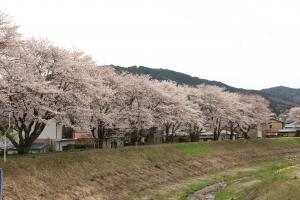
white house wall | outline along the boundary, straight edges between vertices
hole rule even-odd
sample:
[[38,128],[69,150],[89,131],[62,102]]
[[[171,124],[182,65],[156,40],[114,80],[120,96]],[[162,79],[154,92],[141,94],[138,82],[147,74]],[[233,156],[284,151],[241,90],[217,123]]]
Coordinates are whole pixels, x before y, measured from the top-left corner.
[[43,131],[39,137],[37,138],[40,139],[61,139],[62,137],[62,125],[55,123],[57,122],[53,119],[52,119],[48,121]]

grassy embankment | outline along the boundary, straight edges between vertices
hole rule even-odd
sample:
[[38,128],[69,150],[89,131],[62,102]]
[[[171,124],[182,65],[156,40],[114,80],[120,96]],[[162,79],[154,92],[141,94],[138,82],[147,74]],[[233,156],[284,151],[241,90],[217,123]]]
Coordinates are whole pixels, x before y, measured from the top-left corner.
[[279,159],[275,159],[271,161],[262,161],[241,166],[228,170],[222,171],[207,177],[205,177],[197,182],[186,186],[175,194],[170,195],[168,198],[172,198],[177,195],[182,200],[186,199],[194,192],[219,182],[226,182],[227,186],[216,194],[216,200],[271,200],[292,200],[300,198],[300,193],[299,189],[300,183],[300,158],[293,156]]
[[[121,149],[80,152],[56,153],[22,156],[11,156],[5,164],[0,161],[0,167],[4,169],[5,175],[5,193],[6,199],[121,199],[155,199],[184,198],[193,191],[198,190],[208,184],[213,183],[222,179],[235,180],[239,177],[250,177],[242,181],[249,181],[244,188],[236,189],[234,180],[230,185],[216,195],[220,199],[225,199],[233,197],[240,197],[252,190],[257,191],[261,190],[262,195],[277,181],[292,184],[294,180],[290,174],[280,173],[280,176],[272,176],[277,170],[289,166],[298,159],[281,161],[283,158],[300,155],[300,138],[281,138],[277,139],[228,141],[219,142],[161,145],[138,147],[133,147]],[[275,162],[275,171],[269,170],[268,165],[272,166]],[[273,179],[262,177],[270,172]],[[269,164],[262,164],[269,160],[274,160]],[[257,190],[259,183],[261,187]],[[237,194],[241,196],[233,196]]]

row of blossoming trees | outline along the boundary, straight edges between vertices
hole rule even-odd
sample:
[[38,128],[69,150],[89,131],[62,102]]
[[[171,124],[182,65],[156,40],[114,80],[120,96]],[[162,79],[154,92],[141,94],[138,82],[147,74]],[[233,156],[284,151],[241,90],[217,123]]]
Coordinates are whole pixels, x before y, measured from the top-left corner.
[[115,72],[111,67],[97,66],[93,59],[82,51],[60,48],[45,40],[39,39],[23,39],[12,19],[1,12],[0,14],[0,127],[2,133],[6,131],[8,124],[7,119],[8,113],[11,113],[11,120],[13,131],[8,132],[7,137],[17,149],[19,153],[27,153],[33,143],[43,131],[48,120],[54,119],[64,125],[89,130],[101,140],[107,127],[125,127],[131,130],[133,137],[137,137],[145,130],[151,127],[159,127],[164,130],[167,138],[179,129],[185,129],[190,135],[192,139],[204,129],[212,131],[216,140],[220,137],[221,131],[227,128],[232,132],[237,131],[241,133],[246,137],[249,130],[257,125],[266,121],[270,114],[267,101],[259,96],[226,92],[221,88],[215,86],[201,85],[196,87],[180,86],[173,82],[152,80],[147,76],[141,76]]

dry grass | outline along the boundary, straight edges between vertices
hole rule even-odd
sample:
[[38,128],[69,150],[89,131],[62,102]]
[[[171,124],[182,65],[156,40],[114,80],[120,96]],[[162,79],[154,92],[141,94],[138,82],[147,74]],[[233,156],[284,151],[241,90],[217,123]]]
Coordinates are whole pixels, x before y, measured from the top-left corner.
[[79,152],[57,153],[23,156],[10,156],[7,163],[0,162],[0,167],[4,169],[5,175],[5,199],[87,199],[91,200],[96,199],[150,199],[154,197],[157,199],[171,192],[174,188],[179,187],[190,181],[197,180],[197,177],[210,174],[244,164],[256,162],[260,160],[267,160],[278,157],[300,154],[300,139],[296,138],[286,138],[282,139],[255,140],[249,141],[231,141],[187,144],[162,145],[139,147],[134,147],[122,149]]

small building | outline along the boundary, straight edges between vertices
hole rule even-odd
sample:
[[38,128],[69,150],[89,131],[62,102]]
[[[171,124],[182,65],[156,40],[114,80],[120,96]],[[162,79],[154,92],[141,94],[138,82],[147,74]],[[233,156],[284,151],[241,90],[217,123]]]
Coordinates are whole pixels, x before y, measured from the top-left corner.
[[119,148],[124,147],[124,138],[123,136],[114,135],[106,137],[103,145],[103,148]]
[[[41,153],[47,151],[63,151],[67,150],[72,147],[70,146],[76,143],[73,137],[73,129],[71,128],[66,127],[59,123],[57,123],[55,119],[50,119],[52,120],[47,121],[46,125],[44,129],[37,139],[34,142],[31,148],[30,152],[33,153]],[[15,153],[13,152],[17,150],[16,149],[11,142],[7,139],[7,147],[10,147],[9,153]],[[0,144],[0,149],[3,149],[4,143],[1,139]]]
[[294,137],[299,136],[297,132],[298,130],[299,132],[299,130],[291,128],[287,128],[289,129],[282,129],[278,131],[278,136],[287,137]]
[[103,144],[103,148],[117,148],[124,147],[124,136],[119,134],[108,134],[105,138]]
[[73,139],[75,139],[75,143],[74,148],[77,149],[87,149],[96,148],[96,141],[91,132],[85,131],[75,131],[73,134]]
[[73,137],[74,130],[61,124],[56,122],[56,120],[52,119],[47,122],[47,123],[44,129],[40,135],[34,143],[40,144],[41,143],[46,144],[49,146],[49,150],[52,151],[63,151],[67,150],[71,148],[71,146],[75,144],[75,140]]
[[300,125],[299,123],[291,122],[293,123],[286,124],[282,130],[281,128],[278,132],[278,135],[280,136],[293,137],[297,137],[295,136],[299,137],[300,135]]
[[280,136],[279,134],[279,130],[283,129],[284,125],[284,123],[280,120],[275,118],[271,118],[269,122],[269,123],[266,124],[263,128],[263,136],[266,137],[275,137]]
[[91,132],[83,132],[75,131],[73,134],[73,139],[78,140],[87,140],[94,139],[94,138]]
[[103,142],[103,148],[117,148],[124,147],[125,141],[125,134],[124,134],[126,131],[122,129],[116,128],[107,128],[105,132]]
[[272,118],[268,124],[268,128],[272,130],[277,130],[282,129],[284,125],[283,121],[282,121],[278,119]]

